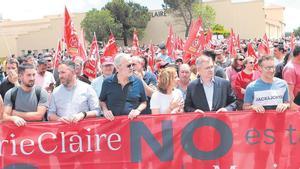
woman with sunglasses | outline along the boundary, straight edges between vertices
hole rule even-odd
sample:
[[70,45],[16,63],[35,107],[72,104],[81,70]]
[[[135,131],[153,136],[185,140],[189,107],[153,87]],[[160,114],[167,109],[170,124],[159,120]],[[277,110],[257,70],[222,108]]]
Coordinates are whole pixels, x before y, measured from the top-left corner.
[[243,62],[244,66],[244,69],[238,73],[234,83],[234,87],[233,88],[236,94],[237,100],[237,108],[238,110],[242,110],[243,102],[245,91],[246,88],[249,83],[259,78],[258,74],[254,68],[255,62],[255,58],[251,57],[246,57]]
[[234,83],[237,76],[238,72],[242,71],[242,70],[244,67],[243,63],[244,59],[244,56],[240,54],[238,54],[236,58],[235,57],[231,65],[232,66],[227,67],[226,70],[226,74],[227,78],[231,83],[231,87],[234,88]]

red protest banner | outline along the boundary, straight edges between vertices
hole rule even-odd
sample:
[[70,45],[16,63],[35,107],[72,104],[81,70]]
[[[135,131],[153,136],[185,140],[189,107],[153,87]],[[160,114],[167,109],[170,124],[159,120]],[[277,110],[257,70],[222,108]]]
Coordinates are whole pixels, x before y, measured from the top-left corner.
[[184,51],[187,53],[195,55],[199,53],[197,53],[199,47],[200,47],[203,38],[199,39],[201,36],[201,32],[203,32],[202,23],[202,19],[199,17],[192,25],[192,26],[189,31],[189,35],[187,40],[185,44],[184,45]]
[[114,58],[114,57],[118,52],[118,48],[116,43],[115,38],[112,32],[109,37],[109,39],[106,45],[103,50],[103,57],[109,56]]
[[73,23],[69,13],[67,9],[67,7],[65,7],[64,18],[64,37],[68,52],[71,56],[76,57],[77,54],[78,56],[79,50],[79,40]]
[[9,123],[0,125],[0,167],[4,169],[21,167],[47,169],[52,168],[135,168],[151,168],[155,169],[160,168],[190,169],[199,168],[227,169],[231,168],[264,169],[268,168],[291,169],[300,168],[300,143],[299,139],[300,119],[299,112],[276,113],[275,110],[262,114],[247,112],[208,113],[204,114],[195,113],[171,115],[157,115],[141,116],[132,121],[125,117],[118,117],[112,122],[105,119],[88,119],[76,124],[66,125],[58,122],[44,123],[30,123],[24,127],[17,127]]
[[83,74],[84,74],[88,77],[93,79],[97,77],[97,66],[99,58],[100,58],[96,34],[94,33],[93,41],[92,42],[90,47],[90,51],[88,61],[86,61],[85,67],[83,69]]

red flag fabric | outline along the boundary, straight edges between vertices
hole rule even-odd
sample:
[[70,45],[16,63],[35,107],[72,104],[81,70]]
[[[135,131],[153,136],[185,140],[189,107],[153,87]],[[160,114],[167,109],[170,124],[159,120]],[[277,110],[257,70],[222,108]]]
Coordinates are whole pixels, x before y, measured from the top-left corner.
[[169,56],[174,60],[175,58],[175,54],[174,50],[175,46],[174,37],[172,26],[170,23],[168,36],[166,42],[166,48],[168,52],[168,56]]
[[231,56],[235,58],[237,56],[237,52],[235,48],[235,36],[233,32],[233,30],[230,31],[232,32],[228,40],[228,50]]
[[97,40],[95,32],[94,35],[93,40],[90,47],[89,59],[93,59],[95,60],[99,58],[99,50]]
[[269,49],[265,43],[260,43],[258,46],[258,53],[260,58],[261,56],[270,54],[270,50]]
[[83,69],[83,74],[84,74],[88,77],[92,79],[96,78],[97,76],[97,60],[87,60]]
[[20,128],[10,122],[0,123],[0,141],[1,145],[0,158],[0,168],[4,169],[21,168],[28,168],[51,169],[55,168],[66,169],[82,168],[95,169],[103,168],[118,169],[126,168],[133,169],[161,169],[165,168],[176,169],[290,169],[298,169],[300,162],[299,158],[300,152],[299,140],[300,116],[299,111],[287,111],[283,113],[279,113],[274,110],[270,110],[263,114],[255,113],[248,111],[242,111],[215,113],[205,112],[205,115],[198,113],[190,113],[151,115],[140,116],[133,120],[129,120],[127,116],[116,116],[114,120],[110,122],[103,118],[88,118],[74,124],[67,124],[60,122],[30,122]]
[[175,52],[177,50],[183,50],[183,44],[184,46],[183,41],[180,37],[175,37],[175,43],[174,48]]
[[154,72],[154,68],[155,62],[154,64],[155,53],[153,44],[151,42],[149,49],[149,56],[148,54],[149,65],[152,71],[153,72]]
[[262,47],[263,47],[267,55],[270,54],[270,50],[268,36],[267,38],[266,32],[263,37],[263,43]]
[[90,47],[90,49],[89,58],[85,65],[84,70],[83,68],[83,73],[90,78],[96,78],[97,74],[97,65],[99,58],[99,51],[98,47],[97,40],[95,33],[94,34],[93,40]]
[[179,37],[178,48],[179,50],[183,50],[184,44],[183,40],[180,38]]
[[206,44],[210,43],[210,42],[212,39],[213,34],[210,28],[207,32],[206,36],[205,40],[206,38]]
[[111,33],[109,38],[108,42],[104,48],[103,55],[103,57],[108,56],[110,56],[114,58],[114,57],[117,53],[118,52],[118,48],[116,43],[115,38],[113,34],[114,33]]
[[248,56],[252,56],[256,58],[257,58],[257,56],[254,49],[253,48],[251,43],[249,41],[247,49]]
[[290,44],[291,51],[292,53],[295,47],[295,37],[293,32],[291,33]]
[[183,61],[184,63],[188,63],[191,59],[192,55],[190,53],[186,53],[186,51],[183,55]]
[[138,30],[134,29],[133,35],[133,39],[132,52],[133,50],[132,54],[135,55],[140,55],[139,42],[137,31]]
[[234,45],[236,41],[236,37],[234,32],[232,28],[231,27],[230,37],[234,38],[233,39]]
[[238,49],[241,49],[240,42],[240,38],[238,33],[237,38],[237,45]]
[[202,55],[201,54],[201,52],[204,51],[206,45],[206,41],[204,32],[202,30],[200,37],[199,36],[199,41],[200,45],[197,51],[196,56]]
[[67,52],[72,56],[74,57],[78,55],[79,51],[79,39],[76,32],[75,28],[68,11],[66,7],[65,6],[64,21],[64,37],[67,48]]
[[61,62],[62,56],[62,51],[61,42],[59,39],[58,44],[54,58],[54,67],[55,69],[58,68],[59,64],[60,60]]
[[[84,61],[88,60],[87,59],[87,56],[86,51],[82,44],[83,43],[79,43],[78,50],[78,54],[80,58]],[[76,58],[74,57],[73,57],[74,59]]]
[[190,30],[190,33],[188,38],[184,46],[184,51],[187,53],[191,54],[196,55],[200,46],[199,38],[201,35],[202,30],[203,32],[202,25],[202,19],[199,17],[196,22],[194,22],[193,26]]

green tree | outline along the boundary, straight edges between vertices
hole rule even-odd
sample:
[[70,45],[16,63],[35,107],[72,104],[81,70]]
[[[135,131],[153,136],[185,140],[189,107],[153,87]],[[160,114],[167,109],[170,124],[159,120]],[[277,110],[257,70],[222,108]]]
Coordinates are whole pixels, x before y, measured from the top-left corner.
[[195,3],[193,6],[193,10],[194,18],[202,17],[203,27],[206,31],[207,30],[213,26],[215,21],[216,15],[215,11],[212,7],[208,5],[204,5],[201,3]]
[[200,16],[202,17],[204,29],[208,29],[209,28],[214,24],[215,18],[215,12],[213,8],[207,5],[203,5],[201,0],[190,0],[164,0],[163,8],[167,10],[170,13],[177,17],[179,17],[183,19],[186,28],[185,31],[185,36],[187,37],[193,19],[197,18]]
[[229,30],[226,30],[223,25],[217,24],[216,24],[212,26],[212,30],[213,34],[219,35],[223,35],[224,37],[228,37],[230,34]]
[[112,2],[107,3],[103,9],[105,9],[109,10],[117,22],[117,23],[121,25],[122,29],[121,31],[123,40],[124,40],[124,45],[127,46],[128,44],[128,37],[132,37],[132,33],[134,28],[138,30],[140,38],[142,34],[144,29],[146,28],[147,24],[150,19],[150,15],[148,12],[148,8],[140,5],[136,3],[130,2],[127,3],[122,0],[112,0]]
[[115,22],[115,20],[111,14],[109,10],[102,10],[92,9],[91,11],[87,12],[87,13],[85,17],[81,23],[81,26],[83,29],[84,30],[86,39],[90,42],[92,41],[94,32],[96,33],[97,39],[99,41],[107,41],[110,33],[110,31],[116,32],[120,32],[121,28],[121,25]]
[[300,36],[300,27],[297,28],[293,30],[295,31],[293,31],[295,36]]
[[182,18],[184,22],[186,28],[185,33],[185,37],[189,36],[188,35],[189,29],[191,25],[193,18],[193,4],[197,2],[199,2],[195,0],[164,0],[163,8],[169,13],[173,14],[174,16]]

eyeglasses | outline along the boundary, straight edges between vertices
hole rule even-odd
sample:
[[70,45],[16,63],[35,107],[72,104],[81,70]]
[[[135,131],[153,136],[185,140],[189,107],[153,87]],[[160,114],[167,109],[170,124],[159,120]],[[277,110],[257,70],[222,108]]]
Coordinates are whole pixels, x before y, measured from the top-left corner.
[[77,68],[82,66],[79,64],[75,64],[75,68],[76,66]]
[[210,66],[203,68],[207,71],[211,71],[210,70],[214,69],[214,66]]
[[137,64],[132,63],[132,64],[127,65],[127,68],[130,68],[136,65]]
[[263,67],[263,69],[268,70],[266,71],[275,70],[275,67],[273,66],[269,66],[267,67]]

